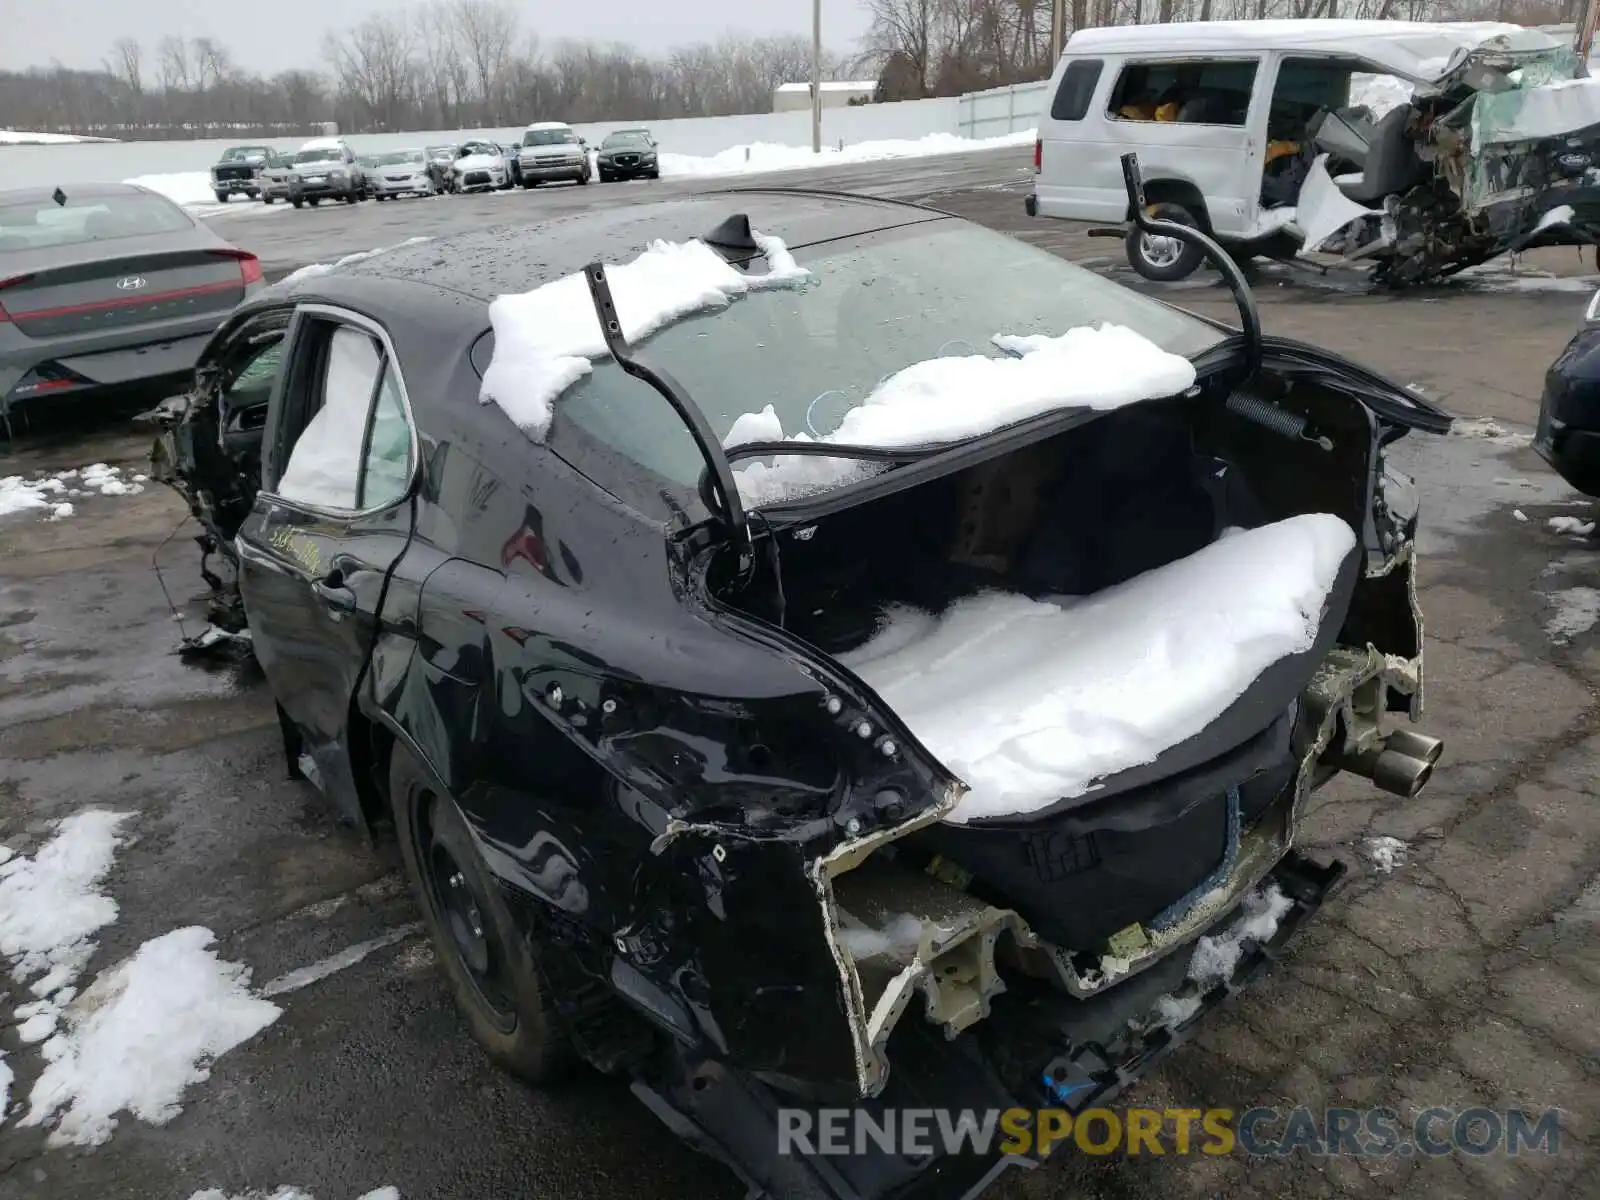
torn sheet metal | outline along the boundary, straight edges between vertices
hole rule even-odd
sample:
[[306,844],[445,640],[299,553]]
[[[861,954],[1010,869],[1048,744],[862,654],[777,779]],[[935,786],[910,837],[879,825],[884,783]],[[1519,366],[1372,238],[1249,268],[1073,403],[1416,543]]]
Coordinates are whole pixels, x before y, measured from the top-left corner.
[[1350,200],[1337,185],[1327,170],[1328,154],[1318,156],[1311,166],[1297,202],[1295,223],[1304,234],[1304,250],[1316,251],[1337,233],[1362,220],[1381,216],[1380,212]]

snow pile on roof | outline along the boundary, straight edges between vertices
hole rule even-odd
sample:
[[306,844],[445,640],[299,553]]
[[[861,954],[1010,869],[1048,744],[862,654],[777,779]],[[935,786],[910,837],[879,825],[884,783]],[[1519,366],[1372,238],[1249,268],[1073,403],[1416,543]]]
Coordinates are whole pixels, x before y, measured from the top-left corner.
[[880,695],[930,752],[971,788],[947,819],[955,823],[1031,813],[1092,790],[1094,781],[1146,763],[1200,731],[1225,711],[1269,665],[1311,646],[1340,565],[1356,542],[1351,528],[1335,515],[1307,514],[1225,536],[1194,554],[1087,597],[1058,597],[1046,602],[1008,592],[985,592],[960,600],[938,615],[903,606],[891,607],[879,631],[862,646],[838,657]]
[[1557,516],[1547,519],[1547,525],[1553,532],[1572,535],[1579,538],[1586,538],[1593,534],[1595,527],[1595,521],[1586,521],[1570,516]]
[[11,476],[0,478],[0,517],[20,512],[48,510],[49,519],[57,520],[72,516],[76,510],[70,499],[96,495],[122,496],[141,493],[148,478],[143,473],[125,476],[123,468],[95,463],[88,466],[33,477]]
[[[935,358],[912,364],[883,380],[861,403],[847,412],[837,429],[818,440],[800,432],[786,440],[903,448],[948,444],[974,437],[1040,414],[1063,409],[1110,410],[1141,401],[1181,394],[1195,383],[1195,370],[1189,359],[1170,353],[1126,326],[1107,324],[1074,328],[1058,336],[995,334],[992,342],[1015,357],[991,357],[979,354]],[[751,505],[774,503],[852,480],[873,469],[860,461],[813,456],[787,456],[769,464],[753,462],[735,472],[741,496]],[[727,436],[742,441],[782,439],[781,421],[770,406],[761,414],[742,414]]]
[[1033,145],[1036,135],[1034,128],[989,138],[964,138],[947,132],[931,133],[918,139],[888,139],[856,143],[842,147],[824,145],[819,154],[809,147],[762,142],[737,145],[711,156],[694,156],[662,152],[658,158],[663,177],[712,177],[839,166],[857,163],[975,152]]
[[314,263],[301,267],[282,278],[274,286],[285,287],[305,279],[327,274],[347,265],[368,259],[395,249],[428,242],[432,239],[428,236],[415,236],[396,244],[352,253],[344,256],[331,263]]
[[36,1127],[61,1114],[47,1141],[50,1146],[104,1144],[118,1124],[116,1114],[125,1111],[151,1124],[164,1124],[180,1113],[183,1089],[209,1077],[209,1063],[270,1025],[281,1014],[277,1006],[249,993],[249,968],[222,961],[210,947],[216,936],[208,929],[187,926],[148,941],[130,957],[104,973],[65,1010],[66,1029],[42,1047],[48,1066],[32,1090],[30,1110],[19,1124]]
[[[556,398],[592,371],[590,360],[608,353],[583,273],[574,273],[524,293],[500,295],[491,303],[489,313],[495,336],[494,354],[481,382],[480,401],[498,405],[515,424],[537,442],[547,435]],[[721,308],[749,291],[801,282],[810,273],[798,266],[780,238],[754,233],[767,258],[768,272],[756,275],[742,273],[700,239],[677,244],[656,240],[632,262],[607,268],[607,276],[625,341],[633,345],[674,321],[705,310]]]

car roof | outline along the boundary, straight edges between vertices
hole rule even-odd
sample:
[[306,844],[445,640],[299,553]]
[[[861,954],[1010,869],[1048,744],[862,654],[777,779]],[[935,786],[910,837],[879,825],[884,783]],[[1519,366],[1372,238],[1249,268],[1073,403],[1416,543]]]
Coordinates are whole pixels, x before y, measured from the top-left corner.
[[1444,22],[1436,23],[1350,19],[1275,19],[1258,21],[1220,21],[1101,27],[1073,31],[1064,50],[1067,55],[1127,52],[1173,54],[1251,50],[1295,50],[1346,54],[1368,60],[1412,80],[1433,81],[1449,73],[1464,55],[1499,37],[1505,39],[1504,49],[1519,51],[1553,50],[1566,44],[1550,34],[1518,25],[1496,22]]
[[[60,189],[71,200],[86,198],[103,198],[113,196],[149,195],[161,194],[139,185],[117,182],[63,184]],[[56,187],[34,186],[0,190],[0,203],[32,203],[52,200]]]
[[533,123],[527,126],[525,131],[564,129],[571,128],[567,122],[555,121],[546,121]]
[[744,213],[758,232],[774,234],[793,246],[846,237],[920,221],[958,219],[923,206],[857,196],[781,190],[752,190],[628,204],[583,211],[528,224],[474,230],[394,247],[307,280],[308,285],[337,286],[338,279],[380,279],[428,285],[487,303],[502,294],[524,292],[579,271],[597,259],[610,263],[630,261],[655,241],[683,242],[706,237],[727,218]]

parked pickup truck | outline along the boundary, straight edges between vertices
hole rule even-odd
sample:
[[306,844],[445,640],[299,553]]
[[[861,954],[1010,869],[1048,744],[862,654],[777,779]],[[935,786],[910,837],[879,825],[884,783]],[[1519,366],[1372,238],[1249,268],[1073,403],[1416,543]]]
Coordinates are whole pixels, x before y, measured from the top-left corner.
[[227,203],[234,194],[241,193],[253,198],[259,198],[261,191],[260,173],[274,154],[269,147],[258,145],[233,146],[226,150],[219,161],[210,170],[213,191],[219,203]]

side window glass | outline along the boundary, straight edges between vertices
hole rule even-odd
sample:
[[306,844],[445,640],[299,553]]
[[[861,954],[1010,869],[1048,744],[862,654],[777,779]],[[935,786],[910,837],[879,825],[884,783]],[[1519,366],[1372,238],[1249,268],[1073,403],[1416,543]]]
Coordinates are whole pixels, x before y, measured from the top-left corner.
[[1253,60],[1218,60],[1210,61],[1126,65],[1108,103],[1108,116],[1131,121],[1242,126],[1246,123],[1258,64]]
[[391,366],[384,371],[373,413],[370,436],[364,461],[358,507],[369,509],[394,503],[404,495],[411,476],[411,431],[407,421],[398,379]]
[[1063,121],[1079,121],[1086,115],[1101,74],[1103,65],[1102,60],[1076,60],[1067,67],[1052,103],[1050,114],[1052,119]]
[[379,376],[381,360],[378,344],[368,334],[349,326],[339,326],[330,337],[315,410],[295,440],[276,490],[283,498],[317,506],[352,510],[357,508],[367,419]]

